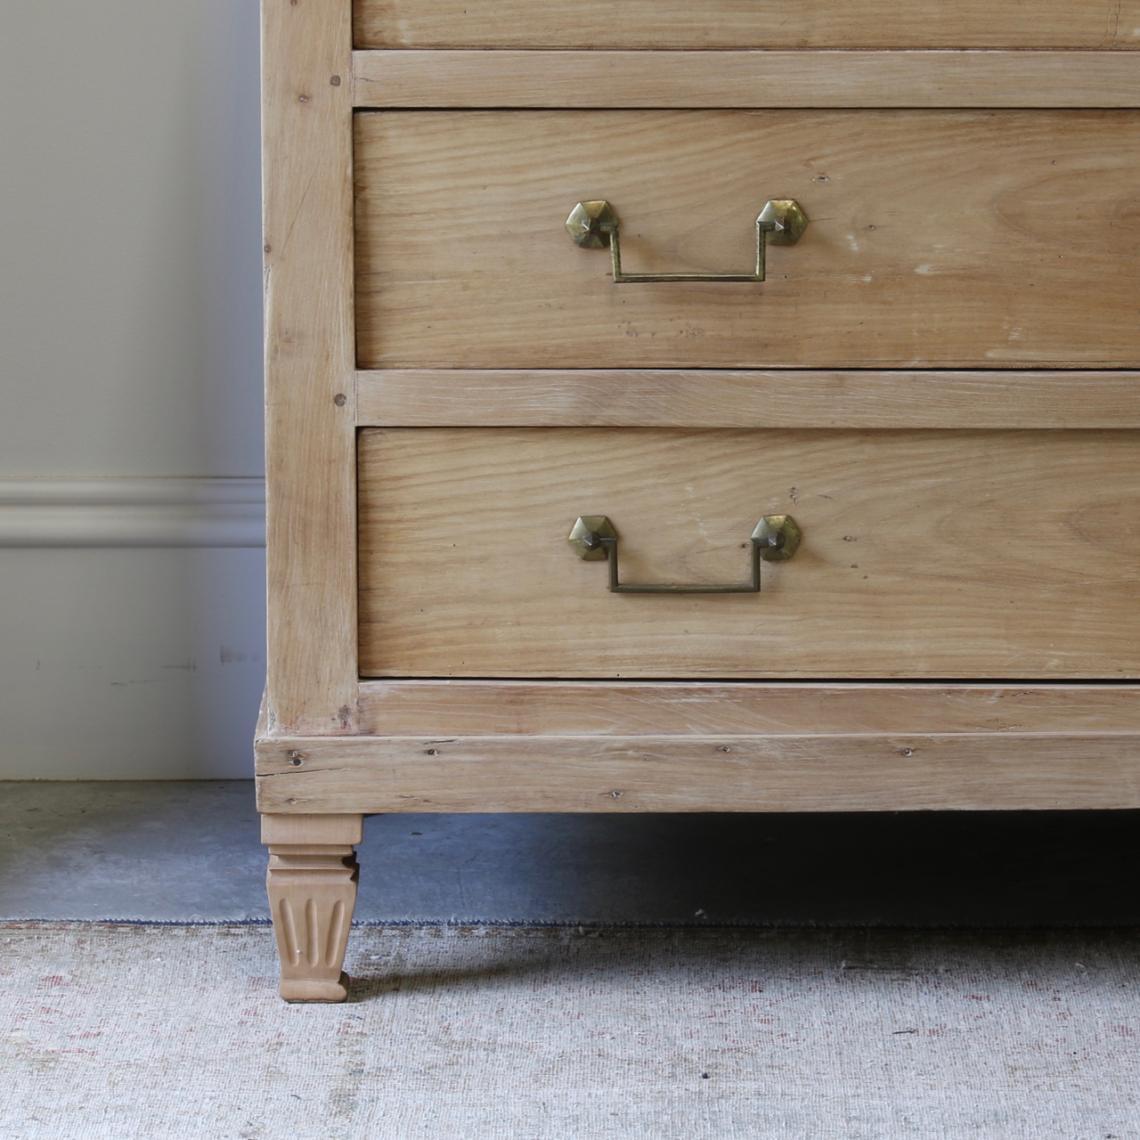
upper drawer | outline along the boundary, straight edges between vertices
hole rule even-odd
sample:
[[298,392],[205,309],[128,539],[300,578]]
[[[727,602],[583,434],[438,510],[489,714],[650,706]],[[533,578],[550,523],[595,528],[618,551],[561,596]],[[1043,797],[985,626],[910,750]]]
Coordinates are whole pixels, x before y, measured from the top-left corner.
[[1044,0],[907,0],[811,0],[798,4],[768,0],[621,0],[445,0],[355,0],[355,39],[358,47],[603,48],[965,48],[1096,48],[1136,46],[1140,41],[1140,2],[1136,0]]
[[[361,367],[855,367],[1140,366],[1140,111],[851,111],[534,111],[361,113],[356,127],[358,359]],[[766,282],[613,284],[607,252],[576,247],[563,224],[579,200],[607,199],[618,212],[624,266],[629,271],[710,273],[747,269],[754,254],[755,218],[765,199],[798,199],[811,221],[798,244],[769,249]]]

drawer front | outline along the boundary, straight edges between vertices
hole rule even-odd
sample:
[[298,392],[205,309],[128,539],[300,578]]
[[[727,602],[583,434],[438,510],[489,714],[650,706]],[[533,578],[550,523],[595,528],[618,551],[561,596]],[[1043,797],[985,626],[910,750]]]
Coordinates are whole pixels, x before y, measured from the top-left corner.
[[1140,40],[1140,5],[1134,0],[1039,0],[910,0],[903,4],[881,0],[819,0],[799,5],[759,0],[626,0],[577,0],[573,3],[529,0],[355,0],[355,39],[358,47],[601,48],[847,48],[978,47],[1103,48],[1135,46]]
[[[1140,678],[1140,436],[1116,431],[815,431],[548,428],[544,429],[370,429],[359,440],[360,663],[363,676],[653,678]],[[762,516],[792,514],[803,535],[791,560],[761,563],[760,594],[629,594],[608,592],[609,563],[581,560],[566,539],[577,516],[607,515],[617,533],[621,583],[736,583],[749,578],[752,531]]]
[[[1136,367],[1140,354],[1140,111],[505,111],[364,113],[356,116],[357,358],[361,367],[1000,367],[1033,366]],[[798,243],[769,247],[764,284],[715,282],[613,283],[608,250],[576,246],[563,223],[579,200],[607,199],[619,216],[623,266],[627,271],[707,273],[748,270],[755,256],[755,217],[766,199],[798,200],[810,221]]]

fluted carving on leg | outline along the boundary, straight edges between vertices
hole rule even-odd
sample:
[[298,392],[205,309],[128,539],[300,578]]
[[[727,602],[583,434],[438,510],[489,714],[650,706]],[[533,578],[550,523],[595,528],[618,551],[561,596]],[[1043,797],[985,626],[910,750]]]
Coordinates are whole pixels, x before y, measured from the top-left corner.
[[[356,896],[358,872],[353,846],[345,843],[275,843],[270,836],[267,887],[281,967],[281,996],[291,1001],[342,1001],[347,995],[347,977],[342,970]],[[299,831],[297,823],[290,830]]]

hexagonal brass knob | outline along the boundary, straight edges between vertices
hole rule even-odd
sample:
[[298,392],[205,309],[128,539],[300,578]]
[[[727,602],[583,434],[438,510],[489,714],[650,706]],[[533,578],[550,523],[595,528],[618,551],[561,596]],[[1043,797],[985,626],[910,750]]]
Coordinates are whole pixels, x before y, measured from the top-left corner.
[[604,561],[608,555],[605,540],[617,540],[617,534],[607,516],[584,516],[577,519],[568,536],[568,541],[579,557],[587,561]]
[[575,244],[585,248],[603,248],[609,245],[609,234],[617,229],[619,223],[616,213],[607,200],[593,200],[577,203],[567,218],[565,226]]
[[754,268],[748,273],[628,273],[622,269],[620,243],[620,224],[615,210],[606,199],[577,202],[564,223],[574,243],[584,248],[610,248],[614,283],[686,282],[736,282],[759,283],[765,280],[765,253],[767,244],[789,245],[797,243],[807,226],[808,220],[802,208],[794,199],[779,199],[766,202],[755,222],[755,247]]
[[751,537],[753,542],[760,548],[760,557],[765,561],[785,561],[791,559],[796,552],[802,539],[802,533],[796,521],[790,515],[774,515],[763,517],[757,525]]
[[761,588],[761,562],[786,561],[794,556],[803,534],[793,518],[785,514],[762,517],[751,535],[751,577],[748,582],[729,585],[707,584],[641,584],[620,582],[617,531],[607,516],[581,516],[575,522],[567,539],[579,558],[588,561],[609,560],[609,591],[617,593],[659,594],[722,594],[759,593]]
[[790,199],[777,199],[766,202],[757,219],[758,223],[772,226],[768,239],[770,244],[781,245],[795,245],[808,227],[808,218],[797,201]]

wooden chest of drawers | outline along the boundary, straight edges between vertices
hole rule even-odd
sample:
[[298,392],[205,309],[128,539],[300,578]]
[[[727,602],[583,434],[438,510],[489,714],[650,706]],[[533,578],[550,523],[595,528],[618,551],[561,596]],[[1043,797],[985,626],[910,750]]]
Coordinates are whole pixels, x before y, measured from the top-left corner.
[[791,9],[751,0],[628,0],[624,5],[494,0],[263,0],[269,676],[255,754],[285,998],[340,1000],[362,815],[398,811],[719,811],[1135,808],[1140,800],[1140,54],[1140,2],[1060,3],[811,0]]

